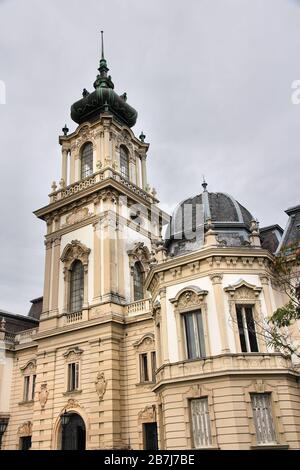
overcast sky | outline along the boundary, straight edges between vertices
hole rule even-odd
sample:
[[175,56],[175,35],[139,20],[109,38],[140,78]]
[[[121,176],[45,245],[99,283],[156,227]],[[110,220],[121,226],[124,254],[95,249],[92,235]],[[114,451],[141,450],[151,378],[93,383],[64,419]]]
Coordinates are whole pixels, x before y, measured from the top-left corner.
[[137,109],[139,116],[134,130],[138,136],[142,129],[151,145],[148,158],[149,183],[156,188],[164,209],[171,210],[182,199],[200,193],[203,173],[208,181],[210,191],[229,192],[259,219],[261,226],[277,223],[284,227],[287,219],[284,210],[299,203],[300,106],[291,104],[291,83],[300,78],[300,2],[296,0],[112,0],[0,0],[0,79],[6,83],[6,104],[0,104],[0,142],[1,182],[0,186],[1,244],[0,308],[17,313],[27,313],[32,298],[42,295],[44,262],[44,223],[35,218],[32,211],[47,204],[52,180],[59,180],[61,159],[58,138],[65,121],[72,132],[76,128],[69,116],[71,104],[80,98],[83,87],[91,91],[98,67],[101,29],[105,30],[105,52],[116,91],[120,93],[127,92],[129,104]]

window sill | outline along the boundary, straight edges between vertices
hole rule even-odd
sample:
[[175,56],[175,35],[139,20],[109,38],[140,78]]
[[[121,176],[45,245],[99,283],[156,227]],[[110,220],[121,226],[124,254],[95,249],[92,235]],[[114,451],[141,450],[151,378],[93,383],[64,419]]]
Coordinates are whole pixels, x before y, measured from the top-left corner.
[[153,381],[145,381],[143,382],[139,382],[134,385],[139,386],[143,386],[148,385],[152,386],[157,382]]
[[217,446],[210,446],[206,447],[194,448],[195,450],[200,451],[208,451],[212,450],[211,451],[219,450],[221,449]]
[[262,444],[260,445],[256,445],[250,446],[250,449],[253,450],[287,450],[289,449],[289,445],[287,444]]
[[28,400],[26,401],[22,401],[18,403],[19,406],[32,405],[34,404],[34,400]]
[[81,394],[82,392],[82,390],[80,389],[75,389],[77,390],[68,391],[64,392],[63,395],[64,396],[68,396]]

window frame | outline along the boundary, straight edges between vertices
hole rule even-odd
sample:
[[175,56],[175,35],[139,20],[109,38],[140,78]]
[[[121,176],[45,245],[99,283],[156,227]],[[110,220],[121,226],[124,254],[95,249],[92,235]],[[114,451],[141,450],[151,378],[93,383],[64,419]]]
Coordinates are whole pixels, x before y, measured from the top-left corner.
[[25,373],[23,377],[23,396],[22,403],[26,403],[34,401],[35,392],[36,378],[36,372],[28,374]]
[[[192,443],[194,449],[203,449],[210,448],[213,446],[212,423],[212,421],[210,413],[210,409],[209,400],[208,396],[200,396],[202,397],[190,398],[189,401],[189,410],[191,419]],[[208,428],[207,442],[202,445],[196,445],[195,426],[196,428],[193,418],[193,412],[192,408],[194,402],[204,402],[206,408],[205,413],[205,417],[204,421],[205,421]],[[199,419],[203,422],[202,418]]]
[[[255,305],[250,303],[236,303],[235,305],[237,326],[239,336],[240,344],[240,348],[242,353],[259,353],[259,345],[256,328],[255,327]],[[251,320],[253,323],[253,330],[255,331],[249,333],[249,322],[247,316],[247,309],[251,309]],[[256,347],[253,348],[257,350],[253,350],[251,335],[253,339],[254,337]],[[239,315],[240,313],[241,323],[239,320]],[[244,340],[241,340],[243,336]],[[242,342],[244,342],[244,348]],[[243,349],[246,349],[244,352]]]
[[[85,280],[83,263],[79,259],[75,259],[71,265],[70,274],[69,300],[69,304],[68,313],[72,313],[81,312],[83,308],[84,300],[84,284]],[[80,266],[80,279],[74,279],[75,274],[77,275],[74,268],[75,267]],[[73,284],[77,281],[82,281],[80,287],[73,291]],[[76,299],[75,294],[79,292],[80,299]],[[80,308],[77,308],[77,304],[80,305]]]
[[[139,261],[135,261],[132,268],[133,276],[133,302],[137,302],[144,299],[145,298],[144,279],[144,271],[142,263]],[[136,279],[136,273],[138,273],[139,277],[139,282],[138,289],[135,287],[137,286]],[[142,296],[140,298],[136,298],[136,293],[138,293]]]
[[[72,393],[70,392],[75,392],[79,390],[79,376],[80,362],[79,360],[77,361],[72,361],[68,362],[67,367],[67,392]],[[74,387],[71,388],[71,382],[73,383],[74,381]],[[73,365],[74,367],[74,372],[73,369]]]
[[[202,312],[200,307],[199,309],[195,309],[191,311],[182,312],[181,315],[183,326],[185,342],[185,352],[186,360],[191,360],[204,359],[206,356],[205,342],[204,331],[203,317]],[[196,356],[190,357],[192,345],[189,345],[190,341],[189,339],[187,319],[190,315],[192,319],[193,327],[192,331],[194,334],[193,339],[195,343],[194,348],[196,351]],[[201,322],[201,326],[199,329],[199,321],[196,316],[199,316]],[[204,354],[201,353],[204,349]]]
[[[93,162],[94,164],[93,146],[92,142],[88,141],[81,147],[80,154],[80,179],[82,180],[89,177],[93,175]],[[88,153],[84,155],[84,151],[88,148],[92,150]],[[86,167],[88,168],[84,168],[84,165],[88,166]]]
[[[120,171],[122,177],[128,180],[130,179],[130,154],[128,149],[125,145],[121,144],[119,148]],[[124,160],[123,156],[126,155],[126,157]]]
[[[207,303],[205,302],[205,298],[209,291],[202,290],[196,286],[187,286],[179,291],[175,297],[168,300],[174,305],[174,313],[175,317],[178,341],[177,340],[178,348],[178,353],[179,361],[186,361],[192,359],[187,359],[186,341],[183,315],[186,313],[191,313],[198,310],[201,310],[202,316],[203,330],[206,358],[211,355],[210,338],[208,323]],[[203,358],[198,358],[192,360],[203,360]]]
[[[272,392],[263,392],[255,393],[250,393],[251,404],[256,440],[257,445],[262,447],[267,446],[278,445],[278,440],[275,423],[275,418],[273,410],[272,399]],[[257,414],[254,407],[255,405],[254,398],[258,399],[258,397],[263,398],[267,398],[267,402],[268,402],[266,407],[268,416],[266,421],[269,421],[270,434],[274,438],[266,441],[262,440],[262,442],[259,437],[259,424],[263,427],[259,422],[257,418]],[[260,420],[263,421],[262,414]]]

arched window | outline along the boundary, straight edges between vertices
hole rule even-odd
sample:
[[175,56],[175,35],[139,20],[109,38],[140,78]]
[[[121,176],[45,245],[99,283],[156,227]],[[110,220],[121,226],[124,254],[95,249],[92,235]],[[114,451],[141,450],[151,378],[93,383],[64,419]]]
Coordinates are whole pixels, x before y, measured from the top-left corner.
[[129,156],[128,151],[125,146],[120,146],[120,169],[122,176],[128,179],[129,179]]
[[72,266],[70,284],[70,313],[82,311],[83,300],[84,288],[84,269],[80,260],[75,260]]
[[92,143],[88,142],[84,146],[81,152],[81,179],[85,178],[93,174],[93,147]]
[[134,295],[134,299],[135,301],[140,300],[144,298],[143,279],[143,273],[142,269],[141,264],[140,262],[136,262],[134,265],[133,270],[133,279]]

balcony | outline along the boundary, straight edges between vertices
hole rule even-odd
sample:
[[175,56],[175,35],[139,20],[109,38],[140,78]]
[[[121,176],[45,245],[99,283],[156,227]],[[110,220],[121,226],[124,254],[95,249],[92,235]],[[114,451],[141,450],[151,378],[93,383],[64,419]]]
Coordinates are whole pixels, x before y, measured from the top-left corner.
[[155,196],[155,191],[153,190],[150,191],[150,187],[146,191],[122,176],[119,172],[114,169],[109,164],[107,166],[91,175],[91,176],[65,187],[61,187],[58,189],[56,189],[56,185],[53,186],[54,191],[49,195],[50,203],[53,203],[69,197],[76,194],[95,186],[105,180],[110,178],[118,182],[132,191],[144,199],[152,203],[158,202]]
[[125,315],[129,317],[131,317],[142,314],[147,313],[149,313],[151,308],[150,303],[150,299],[143,299],[131,303],[125,307]]
[[203,378],[211,376],[220,376],[226,374],[231,374],[263,372],[266,374],[271,374],[275,372],[283,371],[296,372],[290,359],[278,353],[258,353],[232,354],[228,354],[220,355],[203,359],[189,360],[163,365],[157,370],[156,377],[156,382],[166,382],[181,381],[192,378]]

